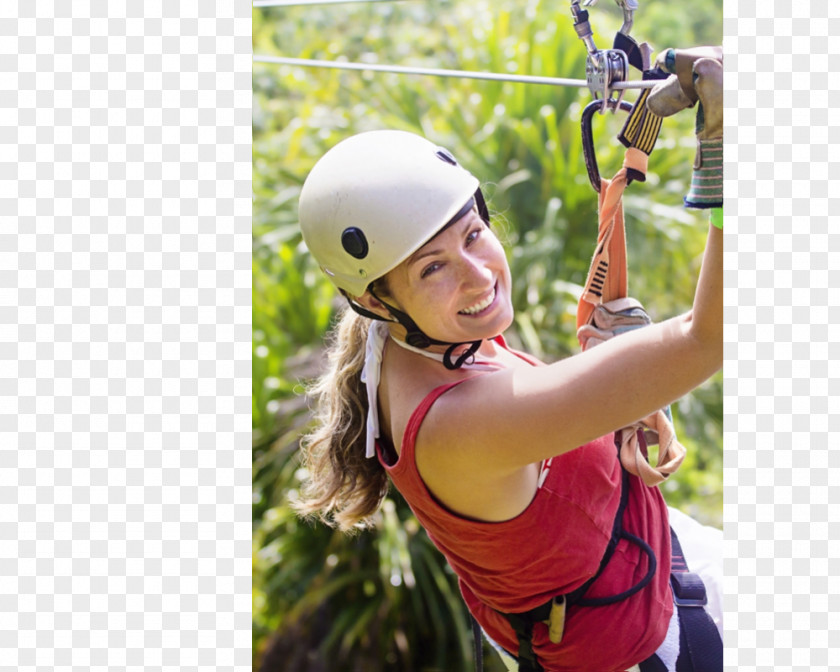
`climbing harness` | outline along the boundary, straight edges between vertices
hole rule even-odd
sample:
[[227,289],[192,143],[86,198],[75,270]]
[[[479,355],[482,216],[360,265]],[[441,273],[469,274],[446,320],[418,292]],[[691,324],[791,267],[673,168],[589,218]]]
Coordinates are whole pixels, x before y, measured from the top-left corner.
[[[621,497],[614,520],[611,536],[597,570],[593,576],[572,592],[555,596],[543,604],[525,612],[513,613],[498,612],[506,618],[516,634],[518,645],[516,655],[519,672],[544,672],[533,649],[532,637],[535,624],[541,622],[548,626],[549,640],[556,645],[562,641],[567,611],[570,606],[591,607],[600,607],[616,603],[629,597],[645,587],[655,575],[657,564],[656,558],[651,548],[644,540],[624,530],[622,524],[623,516],[629,497],[629,473],[622,469]],[[615,595],[596,598],[584,598],[585,594],[607,565],[621,538],[638,546],[647,558],[647,572],[636,584]],[[481,670],[477,662],[477,671]]]
[[[534,625],[540,621],[548,626],[550,642],[559,643],[565,620],[567,606],[603,606],[623,599],[643,588],[651,579],[656,567],[656,557],[644,541],[620,529],[620,518],[626,503],[627,471],[622,472],[622,503],[617,514],[612,537],[595,576],[571,594],[557,597],[527,612],[516,614],[504,614],[516,634],[519,646],[516,656],[519,672],[544,672],[533,650],[531,641]],[[679,626],[679,652],[675,666],[675,672],[721,672],[723,668],[723,644],[717,628],[704,606],[708,603],[705,587],[699,575],[690,571],[675,532],[671,527],[671,556],[670,579]],[[617,544],[616,530],[620,535],[639,545],[648,556],[649,572],[634,586],[618,595],[596,600],[584,600],[580,597],[603,569]],[[638,664],[640,672],[668,672],[668,667],[654,654]],[[481,647],[481,631],[477,621],[472,618],[477,672],[483,670],[483,659]]]

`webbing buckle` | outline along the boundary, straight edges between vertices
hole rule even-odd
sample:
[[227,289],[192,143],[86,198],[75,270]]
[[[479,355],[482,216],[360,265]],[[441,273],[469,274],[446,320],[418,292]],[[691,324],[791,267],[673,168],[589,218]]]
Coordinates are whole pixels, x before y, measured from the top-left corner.
[[701,578],[696,574],[692,572],[671,572],[670,579],[675,605],[679,607],[704,607],[708,601],[704,585]]

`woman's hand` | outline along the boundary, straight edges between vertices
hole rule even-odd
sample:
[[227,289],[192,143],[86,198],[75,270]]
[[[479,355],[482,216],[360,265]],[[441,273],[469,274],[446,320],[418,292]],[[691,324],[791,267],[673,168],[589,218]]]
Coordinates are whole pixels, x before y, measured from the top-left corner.
[[718,47],[699,47],[685,50],[669,49],[662,52],[656,62],[660,69],[672,73],[670,77],[654,87],[647,100],[647,108],[657,116],[666,117],[693,106],[699,101],[696,118],[696,133],[698,143],[691,188],[685,200],[687,207],[702,208],[722,207],[723,196],[722,165],[723,152],[722,49]]

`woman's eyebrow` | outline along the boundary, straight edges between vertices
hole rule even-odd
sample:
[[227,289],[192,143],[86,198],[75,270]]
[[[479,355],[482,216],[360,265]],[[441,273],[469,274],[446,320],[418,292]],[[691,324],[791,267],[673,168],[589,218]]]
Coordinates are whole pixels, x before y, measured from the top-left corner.
[[[425,257],[437,255],[443,252],[443,248],[437,248],[426,250],[424,246],[428,245],[445,231],[456,223],[453,223],[444,227],[438,232],[421,248],[407,259],[407,266],[411,266]],[[472,217],[465,216],[461,221],[463,221],[462,232],[466,232],[472,225]]]

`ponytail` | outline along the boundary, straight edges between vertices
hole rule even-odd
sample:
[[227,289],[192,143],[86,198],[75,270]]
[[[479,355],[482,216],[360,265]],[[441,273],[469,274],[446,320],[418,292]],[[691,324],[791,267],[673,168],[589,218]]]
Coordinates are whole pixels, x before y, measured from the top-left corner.
[[316,518],[345,532],[372,526],[372,519],[388,490],[387,475],[377,458],[365,458],[366,424],[368,405],[366,389],[360,378],[364,364],[368,329],[371,321],[346,307],[327,339],[328,370],[307,390],[315,403],[315,428],[301,439],[302,463],[308,474],[298,499],[291,504],[301,516]]

